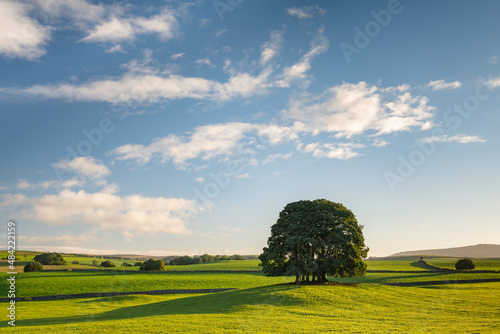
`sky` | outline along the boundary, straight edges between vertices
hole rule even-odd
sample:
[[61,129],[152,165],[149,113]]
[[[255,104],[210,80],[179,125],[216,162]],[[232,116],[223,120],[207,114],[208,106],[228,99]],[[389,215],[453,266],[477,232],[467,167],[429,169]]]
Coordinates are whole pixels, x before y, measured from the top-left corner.
[[0,221],[4,221],[0,245],[5,245],[8,219],[17,221],[17,249],[101,254],[122,253],[151,255],[260,254],[283,207],[290,202],[323,198],[341,203],[353,211],[362,226],[370,256],[384,256],[402,251],[472,245],[481,243],[500,244],[499,204],[500,90],[500,3],[493,1],[251,1],[229,0],[201,1],[152,1],[28,0],[20,1],[0,0]]

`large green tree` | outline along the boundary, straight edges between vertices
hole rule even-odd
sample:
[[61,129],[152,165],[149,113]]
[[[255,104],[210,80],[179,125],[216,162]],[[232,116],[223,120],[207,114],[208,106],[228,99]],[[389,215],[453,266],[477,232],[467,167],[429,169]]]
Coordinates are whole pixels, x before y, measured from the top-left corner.
[[328,201],[324,199],[319,199],[312,201],[301,201],[289,203],[281,212],[277,221],[271,228],[271,235],[263,252],[259,257],[262,263],[264,275],[271,276],[295,275],[297,283],[301,281],[309,282],[311,277],[313,282],[326,282],[326,275],[341,277],[352,277],[365,275],[366,265],[363,261],[367,255],[368,249],[365,245],[362,230],[363,226],[359,225],[353,213],[341,204]]

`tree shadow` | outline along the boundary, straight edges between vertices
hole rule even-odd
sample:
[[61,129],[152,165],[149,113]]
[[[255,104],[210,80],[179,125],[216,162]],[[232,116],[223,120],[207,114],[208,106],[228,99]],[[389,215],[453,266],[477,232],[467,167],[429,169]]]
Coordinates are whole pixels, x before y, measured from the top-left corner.
[[[295,304],[305,302],[299,299],[284,295],[278,293],[301,288],[297,286],[281,286],[274,285],[268,286],[201,295],[139,305],[127,306],[92,315],[73,316],[44,319],[21,319],[16,321],[16,326],[28,326],[51,325],[75,323],[120,320],[163,315],[215,314],[225,314],[235,312],[246,305],[284,305]],[[86,304],[104,302],[118,302],[124,298],[129,300],[132,296],[119,296],[115,297],[98,298],[91,300],[84,300],[77,303]]]

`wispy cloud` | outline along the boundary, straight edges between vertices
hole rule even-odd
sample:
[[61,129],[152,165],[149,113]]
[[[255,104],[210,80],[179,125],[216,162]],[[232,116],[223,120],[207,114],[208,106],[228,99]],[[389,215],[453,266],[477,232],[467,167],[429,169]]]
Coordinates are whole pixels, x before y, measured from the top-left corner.
[[362,148],[365,146],[361,144],[351,143],[327,143],[323,144],[319,143],[311,143],[306,145],[299,145],[297,149],[303,153],[312,153],[314,157],[319,158],[327,158],[344,160],[349,159],[360,155],[362,155],[352,150],[358,148]]
[[101,160],[89,156],[83,157],[78,157],[71,160],[62,160],[54,164],[53,166],[58,169],[63,170],[69,170],[74,172],[83,177],[93,179],[101,179],[111,174],[111,173],[107,166],[105,166]]
[[436,80],[434,81],[430,81],[428,85],[430,87],[434,90],[454,89],[460,88],[462,84],[458,81],[450,82],[448,83],[443,80]]
[[277,153],[268,155],[266,159],[262,162],[262,164],[266,164],[276,161],[274,160],[285,159],[289,159],[293,156],[293,152],[290,152],[286,154]]
[[315,6],[311,6],[295,7],[287,8],[286,11],[287,15],[296,17],[300,20],[304,20],[313,18],[314,16],[318,14],[323,15],[327,13],[327,11],[319,6],[320,5],[313,5]]
[[175,60],[181,58],[186,54],[184,53],[176,53],[178,54],[173,54],[171,57],[172,60]]
[[261,65],[265,65],[274,58],[279,55],[283,41],[283,31],[276,30],[271,32],[270,39],[261,46],[262,51],[260,61]]
[[458,135],[450,136],[446,135],[442,135],[438,137],[434,136],[430,137],[425,137],[421,139],[420,140],[420,141],[429,143],[430,142],[444,143],[445,142],[455,142],[463,144],[466,143],[483,143],[486,141],[485,140],[477,136],[473,136],[460,134]]

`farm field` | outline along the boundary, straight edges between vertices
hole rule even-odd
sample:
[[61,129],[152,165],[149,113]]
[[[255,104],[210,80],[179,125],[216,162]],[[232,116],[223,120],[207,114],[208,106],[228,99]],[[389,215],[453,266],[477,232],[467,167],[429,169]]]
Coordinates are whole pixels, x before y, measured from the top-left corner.
[[[353,285],[335,284],[324,286],[299,286],[284,284],[294,282],[294,277],[267,277],[257,272],[132,273],[116,271],[86,271],[17,273],[16,285],[17,295],[23,297],[100,292],[122,292],[181,289],[237,288],[237,290],[206,294],[137,295],[45,301],[21,301],[16,303],[16,328],[9,328],[9,332],[34,333],[65,333],[70,332],[115,333],[136,332],[147,333],[167,332],[172,333],[302,333],[332,332],[411,333],[494,333],[500,331],[500,283],[451,284],[408,287],[399,287],[383,285],[388,283],[495,278],[500,278],[500,273],[446,273],[425,271],[412,273],[367,273],[361,278],[328,278],[341,283],[358,283]],[[185,266],[166,266],[170,270],[247,270],[258,269],[258,260],[226,261]],[[369,270],[422,270],[416,261],[404,259],[391,261],[367,261]],[[8,288],[5,273],[0,273],[0,294],[6,296]],[[489,266],[495,268],[500,262],[491,260]],[[1,322],[0,333],[7,326],[6,322]],[[0,307],[7,307],[8,303],[0,303]],[[440,258],[435,262],[452,260]]]
[[[133,332],[150,333],[164,332],[173,333],[308,333],[329,332],[348,333],[359,332],[382,333],[494,333],[500,331],[500,311],[498,303],[500,283],[490,283],[432,288],[403,288],[371,284],[352,286],[311,286],[271,285],[212,294],[198,295],[180,295],[146,296],[142,295],[18,303],[18,318],[16,327],[8,331],[24,333],[64,333],[68,332],[117,333]],[[4,321],[0,326],[7,326]]]

